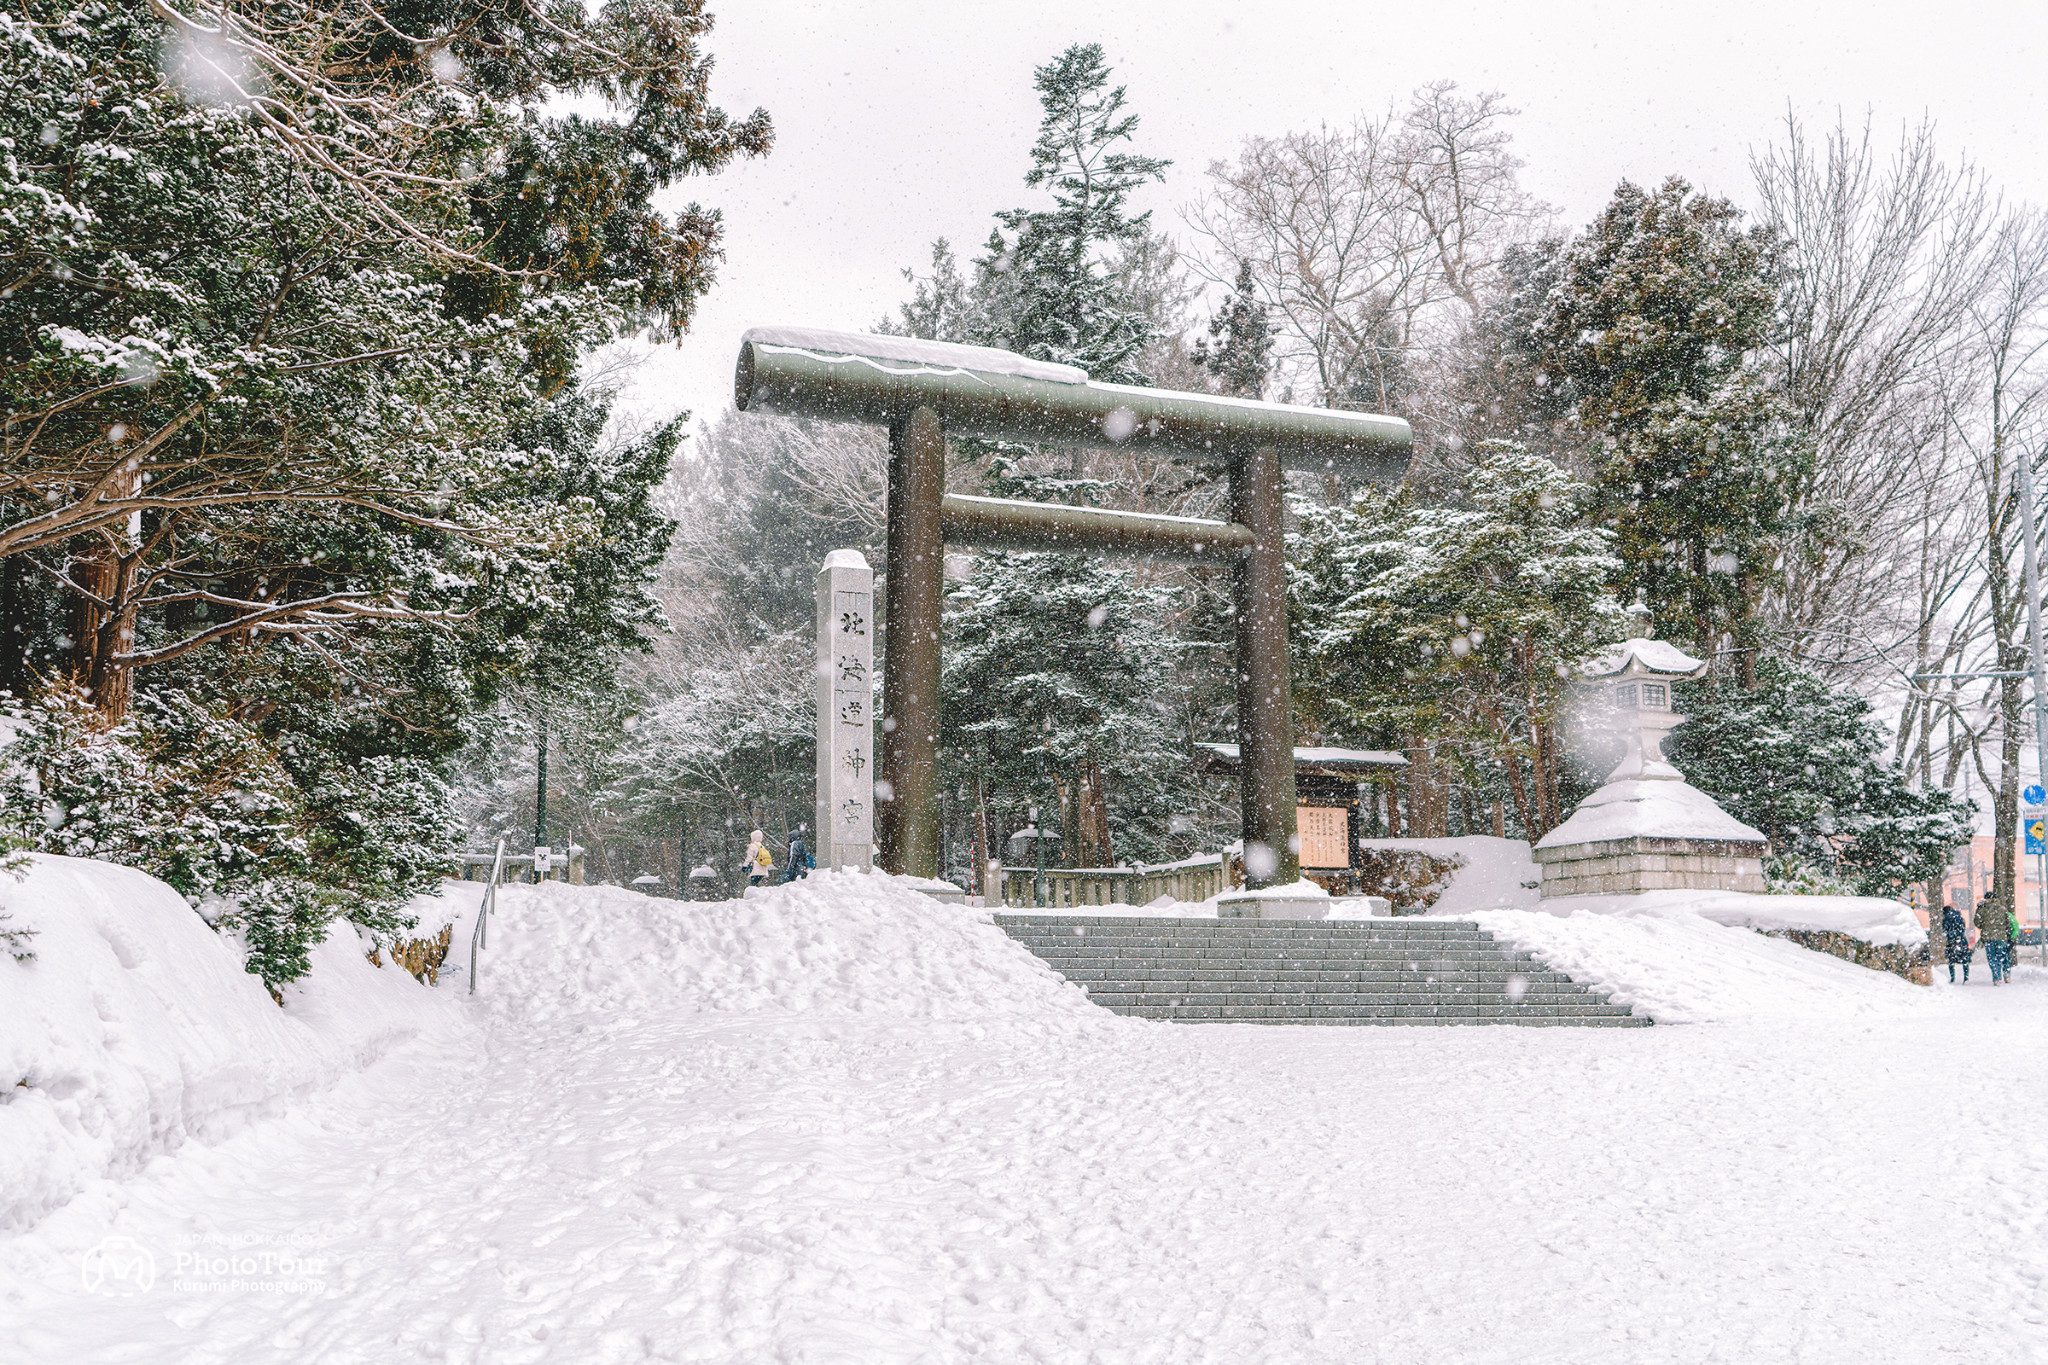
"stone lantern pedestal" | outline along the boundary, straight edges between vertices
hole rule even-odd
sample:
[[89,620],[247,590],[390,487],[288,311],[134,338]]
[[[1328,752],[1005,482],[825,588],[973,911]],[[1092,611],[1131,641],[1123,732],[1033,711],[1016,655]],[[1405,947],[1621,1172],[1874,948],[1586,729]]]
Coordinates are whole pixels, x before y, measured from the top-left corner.
[[1541,868],[1541,896],[1608,895],[1674,889],[1764,892],[1763,859],[1769,848],[1765,835],[1735,819],[1704,793],[1690,786],[1661,753],[1661,741],[1685,718],[1671,712],[1671,684],[1704,673],[1706,665],[1666,642],[1631,638],[1595,659],[1583,670],[1587,686],[1601,689],[1628,729],[1628,750],[1606,783],[1536,845],[1533,856]]

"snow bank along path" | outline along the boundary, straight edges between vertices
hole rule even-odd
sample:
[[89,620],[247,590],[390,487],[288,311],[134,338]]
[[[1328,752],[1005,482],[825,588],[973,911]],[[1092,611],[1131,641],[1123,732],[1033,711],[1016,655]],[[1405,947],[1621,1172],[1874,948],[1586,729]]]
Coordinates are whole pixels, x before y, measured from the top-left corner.
[[353,930],[344,924],[313,951],[311,975],[286,989],[281,1010],[256,978],[242,970],[237,951],[207,926],[169,886],[139,871],[90,860],[40,855],[19,875],[0,873],[0,909],[11,916],[7,928],[32,930],[33,961],[19,965],[0,957],[0,1232],[24,1225],[76,1194],[92,1178],[127,1175],[191,1138],[216,1139],[344,1072],[368,1063],[399,1039],[459,1022],[453,1003],[422,989],[404,972],[372,968]]
[[[937,907],[878,878],[858,886],[824,878],[742,902],[706,907],[557,885],[506,892],[468,1027],[418,1037],[280,1116],[86,1191],[0,1247],[0,1350],[31,1360],[594,1362],[627,1361],[1515,1362],[2048,1360],[2048,1230],[2040,1213],[2048,1097],[2024,1060],[2048,1023],[2048,981],[1919,993],[1920,1007],[1643,1030],[1324,1030],[1152,1024],[1102,1014],[971,912]],[[192,1247],[288,1248],[320,1270],[285,1288],[174,1287],[173,1257]],[[150,1294],[94,1299],[80,1287],[79,1258],[111,1232],[155,1250],[164,1274]]]

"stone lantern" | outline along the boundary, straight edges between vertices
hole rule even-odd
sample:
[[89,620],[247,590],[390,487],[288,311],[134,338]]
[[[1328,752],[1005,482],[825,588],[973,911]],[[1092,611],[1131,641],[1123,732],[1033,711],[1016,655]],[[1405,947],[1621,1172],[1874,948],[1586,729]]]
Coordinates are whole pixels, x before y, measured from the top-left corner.
[[1707,666],[1667,642],[1633,638],[1602,653],[1582,667],[1582,679],[1587,690],[1601,693],[1626,730],[1626,750],[1620,763],[1609,775],[1609,782],[1626,779],[1681,780],[1679,772],[1662,757],[1661,742],[1686,718],[1672,710],[1673,684],[1703,675]]
[[1604,784],[1536,845],[1534,856],[1542,870],[1541,896],[1629,895],[1658,890],[1765,891],[1762,861],[1769,847],[1764,835],[1728,814],[1706,794],[1690,786],[1662,754],[1662,741],[1686,718],[1672,711],[1673,684],[1703,675],[1707,665],[1667,642],[1634,637],[1601,653],[1580,670],[1584,689],[1600,697],[1625,730],[1625,753]]

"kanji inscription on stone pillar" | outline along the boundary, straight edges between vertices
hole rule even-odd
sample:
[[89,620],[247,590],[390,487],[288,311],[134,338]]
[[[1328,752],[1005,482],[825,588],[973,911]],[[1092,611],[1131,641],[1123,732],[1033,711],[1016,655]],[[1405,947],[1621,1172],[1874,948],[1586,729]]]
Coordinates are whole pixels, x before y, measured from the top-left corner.
[[873,664],[874,659],[873,572],[861,553],[850,548],[830,552],[817,576],[817,796],[815,812],[816,853],[823,867],[868,869],[872,866],[874,841]]

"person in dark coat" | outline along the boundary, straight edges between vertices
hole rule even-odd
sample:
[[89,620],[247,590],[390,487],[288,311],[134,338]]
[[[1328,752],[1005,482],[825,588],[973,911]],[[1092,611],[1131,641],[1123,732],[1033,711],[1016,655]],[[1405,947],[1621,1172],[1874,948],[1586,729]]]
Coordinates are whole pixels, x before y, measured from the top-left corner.
[[807,827],[800,825],[790,841],[785,876],[786,881],[806,878],[809,870],[815,867],[815,862],[803,836]]
[[1956,968],[1959,962],[1963,972],[1963,981],[1967,984],[1972,951],[1967,922],[1958,908],[1952,902],[1942,910],[1941,927],[1951,983],[1956,981]]

